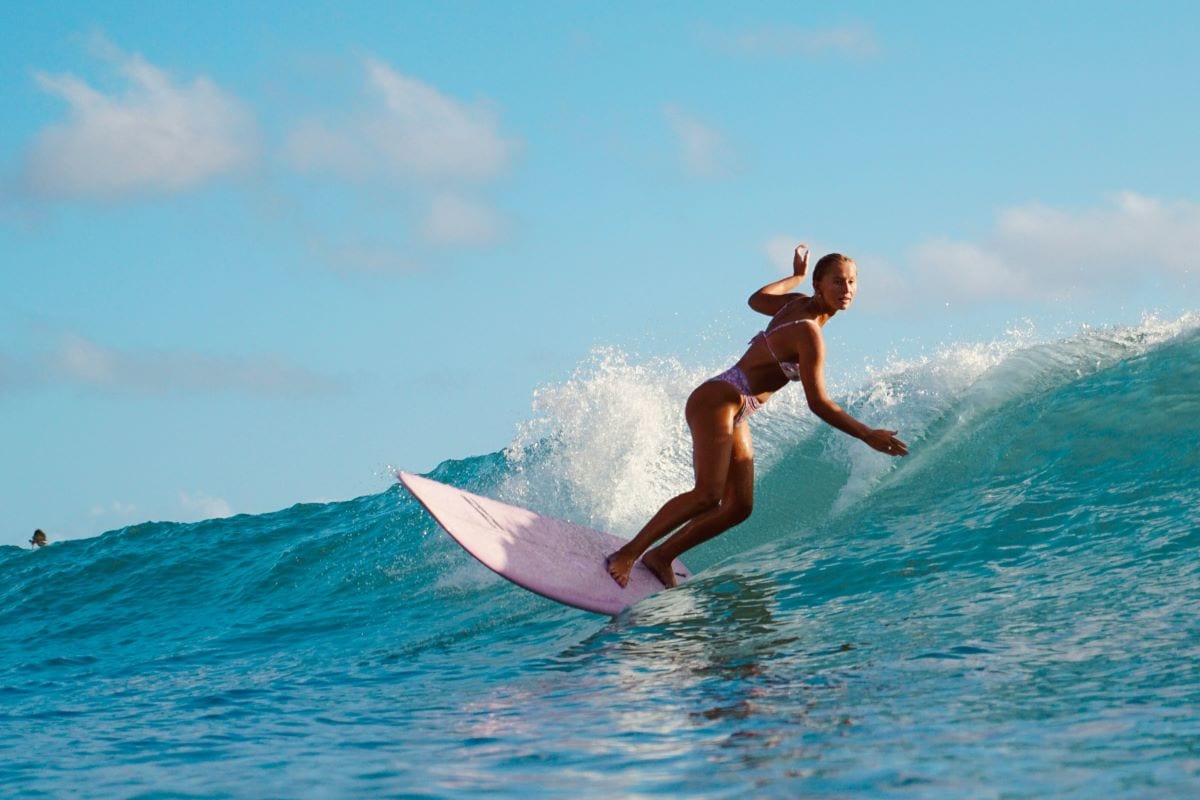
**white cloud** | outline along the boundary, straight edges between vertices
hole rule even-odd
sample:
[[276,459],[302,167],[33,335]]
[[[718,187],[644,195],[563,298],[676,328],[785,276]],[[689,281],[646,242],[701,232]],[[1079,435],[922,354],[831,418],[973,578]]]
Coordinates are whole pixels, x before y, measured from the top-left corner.
[[[376,59],[364,62],[365,94],[359,99],[360,111],[329,113],[322,119],[310,119],[295,125],[285,140],[284,159],[294,168],[303,172],[331,174],[354,182],[399,189],[407,205],[428,211],[412,220],[412,232],[430,246],[476,246],[496,242],[507,233],[507,217],[482,198],[484,191],[510,168],[521,144],[502,133],[496,108],[488,101],[465,103]],[[395,246],[321,248],[327,262],[336,269],[378,272],[413,270],[412,257]]]
[[479,246],[489,244],[499,239],[504,226],[502,218],[493,208],[452,193],[443,193],[434,198],[422,232],[428,242],[439,245],[462,245]]
[[[162,517],[183,522],[232,517],[235,512],[227,501],[223,498],[211,496],[201,491],[190,492],[178,491],[177,504],[173,510],[163,509]],[[157,516],[154,512],[144,512],[136,505],[113,500],[110,504],[93,506],[90,510],[90,517],[106,520],[103,524],[126,524]]]
[[1025,265],[1009,266],[1002,257],[985,246],[966,242],[957,242],[946,239],[934,239],[920,245],[913,250],[914,277],[924,286],[934,289],[940,294],[959,299],[974,297],[1022,295],[1029,276]]
[[905,314],[911,312],[903,305],[912,290],[912,282],[904,272],[885,258],[881,258],[868,253],[852,255],[858,267],[858,287],[854,302],[855,307],[861,310],[891,314]]
[[777,235],[771,237],[763,243],[762,249],[769,262],[782,274],[789,275],[793,273],[793,256],[795,248],[801,239],[787,235]]
[[1002,211],[991,233],[981,243],[938,239],[920,245],[911,253],[912,275],[920,287],[960,300],[979,300],[997,297],[1022,298],[1063,298],[1094,291],[1111,291],[1152,277],[1174,279],[1195,273],[1200,249],[1200,205],[1184,201],[1166,201],[1130,192],[1115,195],[1105,207],[1074,211],[1033,204]]
[[723,134],[715,128],[702,122],[675,105],[669,104],[663,107],[663,113],[676,139],[684,172],[694,177],[712,177],[730,173],[732,166],[732,156]]
[[821,29],[782,25],[765,27],[741,32],[710,34],[705,37],[713,42],[721,49],[745,55],[780,57],[784,58],[797,57],[816,58],[832,55],[858,59],[869,58],[879,54],[880,48],[876,35],[871,28],[860,24]]
[[183,519],[190,520],[199,520],[223,518],[233,516],[234,512],[228,502],[222,498],[210,496],[200,491],[192,493],[181,491],[179,495],[179,505],[185,515]]
[[384,177],[406,181],[429,181],[438,184],[448,181],[479,183],[496,178],[509,166],[519,144],[501,134],[495,110],[489,103],[465,104],[416,79],[399,73],[380,61],[370,59],[365,63],[368,90],[367,109],[349,123],[333,123],[312,119],[298,125],[287,138],[285,155],[296,168],[312,171],[330,171],[358,181]]
[[255,160],[258,148],[257,132],[249,111],[205,76],[196,78],[189,84],[176,82],[169,74],[136,55],[124,55],[109,45],[106,56],[126,82],[125,90],[108,96],[75,76],[35,73],[35,80],[44,91],[60,96],[71,106],[68,120],[40,131],[25,156],[23,182],[30,193],[45,197],[111,199],[143,194],[168,193],[189,189],[213,177],[245,168]]
[[136,506],[118,501],[114,501],[107,506],[94,506],[89,510],[92,517],[105,517],[110,516],[118,518],[122,520],[130,520],[135,518],[138,514],[138,510]]
[[272,394],[322,391],[331,388],[332,381],[276,356],[218,357],[189,352],[154,352],[132,353],[109,348],[76,335],[65,335],[40,370],[49,378],[99,388],[146,391],[223,392],[245,392],[255,394]]

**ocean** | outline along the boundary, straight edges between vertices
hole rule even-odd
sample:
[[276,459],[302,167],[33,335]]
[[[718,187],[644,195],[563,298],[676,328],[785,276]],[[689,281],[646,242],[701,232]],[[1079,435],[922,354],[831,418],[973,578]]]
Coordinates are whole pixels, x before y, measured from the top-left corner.
[[[755,515],[746,523],[684,557],[695,579],[609,618],[564,607],[514,587],[467,556],[398,485],[371,496],[188,524],[151,522],[34,550],[0,547],[0,793],[7,797],[419,798],[1190,797],[1200,794],[1200,320],[1192,316],[1041,338],[1017,330],[995,342],[955,344],[918,359],[894,358],[837,382],[832,393],[850,412],[874,425],[899,429],[913,455],[891,460],[812,419],[796,387],[780,392],[752,422],[758,456]],[[610,349],[598,352],[567,381],[538,390],[531,415],[505,450],[439,464],[431,478],[627,537],[689,478],[688,441],[680,410],[688,389],[719,366],[636,360]]]

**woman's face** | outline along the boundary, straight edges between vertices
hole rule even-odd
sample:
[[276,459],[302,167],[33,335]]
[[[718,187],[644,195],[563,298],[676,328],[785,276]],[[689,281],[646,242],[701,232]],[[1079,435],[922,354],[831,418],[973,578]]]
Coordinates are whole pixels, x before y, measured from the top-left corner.
[[849,307],[855,295],[857,287],[857,272],[856,265],[851,261],[843,261],[830,268],[822,276],[820,281],[815,285],[815,290],[830,307],[835,310],[844,310]]

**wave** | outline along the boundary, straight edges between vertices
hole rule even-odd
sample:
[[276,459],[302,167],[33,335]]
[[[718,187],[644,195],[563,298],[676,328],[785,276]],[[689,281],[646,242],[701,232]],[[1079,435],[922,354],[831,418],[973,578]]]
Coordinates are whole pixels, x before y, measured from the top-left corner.
[[[1191,410],[1196,402],[1191,390],[1200,320],[1192,314],[1169,322],[1149,317],[1139,326],[1083,330],[1072,336],[1042,343],[1028,325],[994,342],[954,344],[922,358],[893,361],[866,374],[856,387],[835,387],[834,393],[851,413],[877,426],[899,430],[912,449],[908,459],[889,459],[813,419],[799,390],[775,395],[754,422],[757,479],[755,515],[737,533],[719,538],[692,556],[699,568],[763,542],[831,524],[867,503],[885,515],[884,499],[908,510],[907,494],[936,508],[938,497],[968,475],[985,484],[1002,456],[1017,452],[1030,469],[1045,470],[1063,443],[1079,443],[1079,428],[1103,426],[1161,408],[1167,437],[1187,432],[1186,414],[1172,415],[1170,409]],[[689,391],[714,371],[663,360],[632,366],[622,354],[601,349],[565,384],[540,389],[535,396],[535,412],[506,454],[508,464],[491,488],[502,499],[629,536],[670,496],[690,487],[690,440],[680,412]],[[1033,411],[1056,402],[1079,404],[1073,413],[1057,418],[1034,439],[1020,436]],[[1160,370],[1173,377],[1171,389],[1143,384]],[[1091,386],[1105,386],[1107,390],[1087,396]],[[1074,400],[1083,391],[1088,402]],[[1049,425],[1039,412],[1038,425]]]
[[[702,574],[681,597],[768,581],[778,602],[821,602],[900,591],[916,575],[1064,570],[1117,570],[1131,558],[1166,558],[1195,549],[1200,523],[1200,450],[1195,422],[1200,411],[1200,320],[1189,318],[1088,331],[1042,343],[1023,330],[994,343],[953,345],[921,358],[891,362],[838,394],[850,412],[876,425],[899,429],[911,445],[911,457],[893,461],[812,420],[798,392],[780,393],[754,421],[758,466],[756,513],[746,524],[689,554],[689,566]],[[513,589],[468,558],[395,486],[380,494],[335,503],[299,505],[273,513],[185,524],[147,523],[36,551],[0,548],[0,619],[13,638],[0,667],[16,672],[34,669],[135,669],[140,665],[279,653],[335,652],[350,645],[388,659],[423,652],[515,622],[551,631],[573,612]],[[534,414],[505,451],[442,463],[430,476],[461,487],[628,536],[668,497],[689,486],[689,443],[680,412],[688,390],[713,371],[668,360],[636,364],[614,350],[599,351],[566,382],[537,391]]]

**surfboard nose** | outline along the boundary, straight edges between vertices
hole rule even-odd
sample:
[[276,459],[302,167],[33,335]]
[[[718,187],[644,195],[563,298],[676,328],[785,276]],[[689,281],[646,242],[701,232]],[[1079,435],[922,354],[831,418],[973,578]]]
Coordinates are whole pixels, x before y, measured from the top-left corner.
[[[626,543],[619,537],[461,490],[433,480],[397,470],[397,478],[452,538],[484,565],[517,585],[560,603],[601,614],[616,615],[639,600],[664,588],[658,578],[640,562],[632,570],[628,584],[622,589],[607,571],[607,557]],[[677,560],[671,565],[675,575],[683,581],[691,575],[685,566]]]

